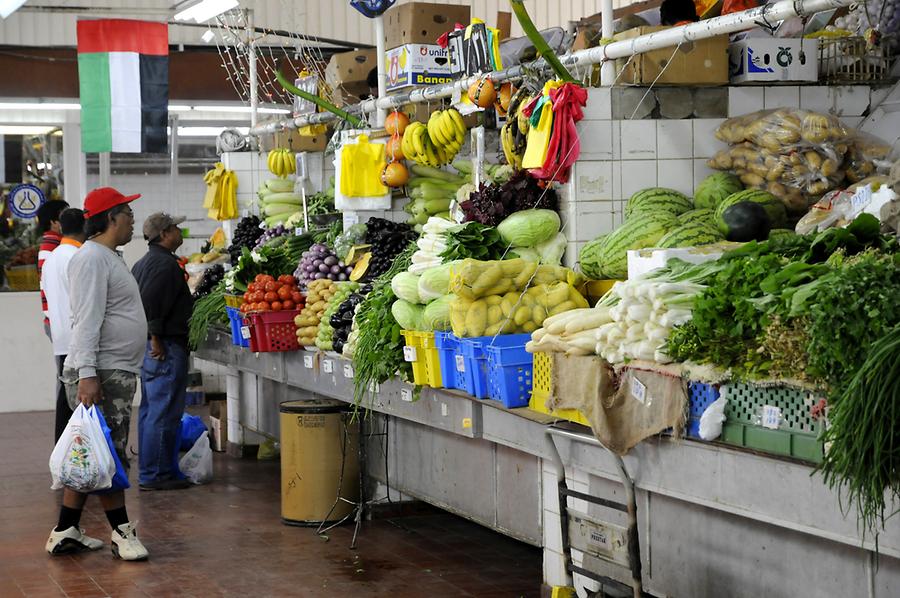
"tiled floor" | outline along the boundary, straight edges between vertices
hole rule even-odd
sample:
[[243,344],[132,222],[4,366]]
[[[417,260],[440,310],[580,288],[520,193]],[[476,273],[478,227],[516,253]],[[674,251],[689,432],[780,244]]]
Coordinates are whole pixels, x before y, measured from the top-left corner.
[[[322,538],[309,529],[281,525],[278,463],[237,460],[216,453],[214,483],[177,492],[126,492],[131,520],[139,520],[139,535],[152,553],[147,563],[126,563],[114,560],[108,547],[100,551],[52,558],[42,548],[57,517],[59,494],[49,490],[48,456],[51,449],[51,413],[0,414],[0,586],[0,597],[187,596],[336,596],[446,597],[455,596],[536,596],[540,595],[541,551],[441,511],[426,509],[420,514],[366,522],[356,551],[349,550],[352,527],[340,527]],[[97,501],[90,498],[81,523],[88,533],[109,543],[110,531]]]

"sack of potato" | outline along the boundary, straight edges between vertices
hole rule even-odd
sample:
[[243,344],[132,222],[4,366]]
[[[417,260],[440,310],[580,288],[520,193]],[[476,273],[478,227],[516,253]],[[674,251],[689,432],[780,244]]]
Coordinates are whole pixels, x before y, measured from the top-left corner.
[[459,337],[469,337],[492,336],[500,334],[530,333],[540,328],[547,317],[578,308],[588,308],[588,302],[573,285],[566,281],[557,281],[552,283],[530,286],[526,291],[511,291],[501,295],[497,294],[486,295],[475,299],[457,296],[450,305],[450,317],[453,334]]
[[825,194],[878,172],[890,150],[886,144],[846,128],[836,117],[808,111],[783,108],[758,112],[727,120],[716,130],[716,137],[730,144],[729,148],[719,152],[707,162],[711,168],[734,172],[747,187],[766,190],[782,200],[789,214],[797,216],[805,214],[810,206]]

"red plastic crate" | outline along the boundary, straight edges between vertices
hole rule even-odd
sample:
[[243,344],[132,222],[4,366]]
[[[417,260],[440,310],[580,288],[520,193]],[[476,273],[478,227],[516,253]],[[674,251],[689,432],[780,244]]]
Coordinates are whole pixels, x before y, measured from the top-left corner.
[[300,346],[297,337],[297,328],[293,319],[299,314],[301,310],[290,310],[292,311],[262,312],[253,312],[246,314],[250,330],[250,343],[249,347],[252,352],[277,352],[299,350]]

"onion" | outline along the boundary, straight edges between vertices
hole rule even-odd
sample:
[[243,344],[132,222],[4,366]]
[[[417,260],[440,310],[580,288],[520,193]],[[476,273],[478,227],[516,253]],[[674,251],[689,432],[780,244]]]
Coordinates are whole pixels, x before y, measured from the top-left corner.
[[328,266],[324,263],[323,263],[318,266],[319,271],[324,273],[328,273],[330,270],[329,266]]
[[336,265],[338,261],[336,257],[332,256],[329,256],[324,259],[324,263],[330,267]]
[[[332,265],[330,268],[330,272],[333,274],[337,274],[340,273],[341,269],[340,267],[336,265]],[[327,266],[327,261],[326,264]]]

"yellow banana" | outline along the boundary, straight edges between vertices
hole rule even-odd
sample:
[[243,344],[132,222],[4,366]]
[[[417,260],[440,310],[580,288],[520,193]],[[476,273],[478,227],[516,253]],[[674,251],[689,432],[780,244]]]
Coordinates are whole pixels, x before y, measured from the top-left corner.
[[456,127],[449,110],[442,112],[440,123],[443,136],[452,144],[456,141],[458,137]]
[[296,174],[296,158],[295,154],[291,151],[287,149],[287,153],[289,160],[289,170],[290,170],[289,174]]
[[267,166],[269,170],[272,174],[276,174],[274,172],[274,166],[273,162],[274,154],[274,150],[271,151],[267,153]]
[[440,111],[436,111],[430,116],[427,127],[429,135],[434,142],[443,145],[447,144],[449,141],[442,133],[440,122]]
[[464,139],[467,130],[464,122],[461,115],[455,108],[452,108],[447,111],[456,128],[457,132],[457,138]]
[[426,131],[423,125],[415,128],[413,135],[413,143],[415,151],[420,155],[425,153],[424,138],[424,134]]

